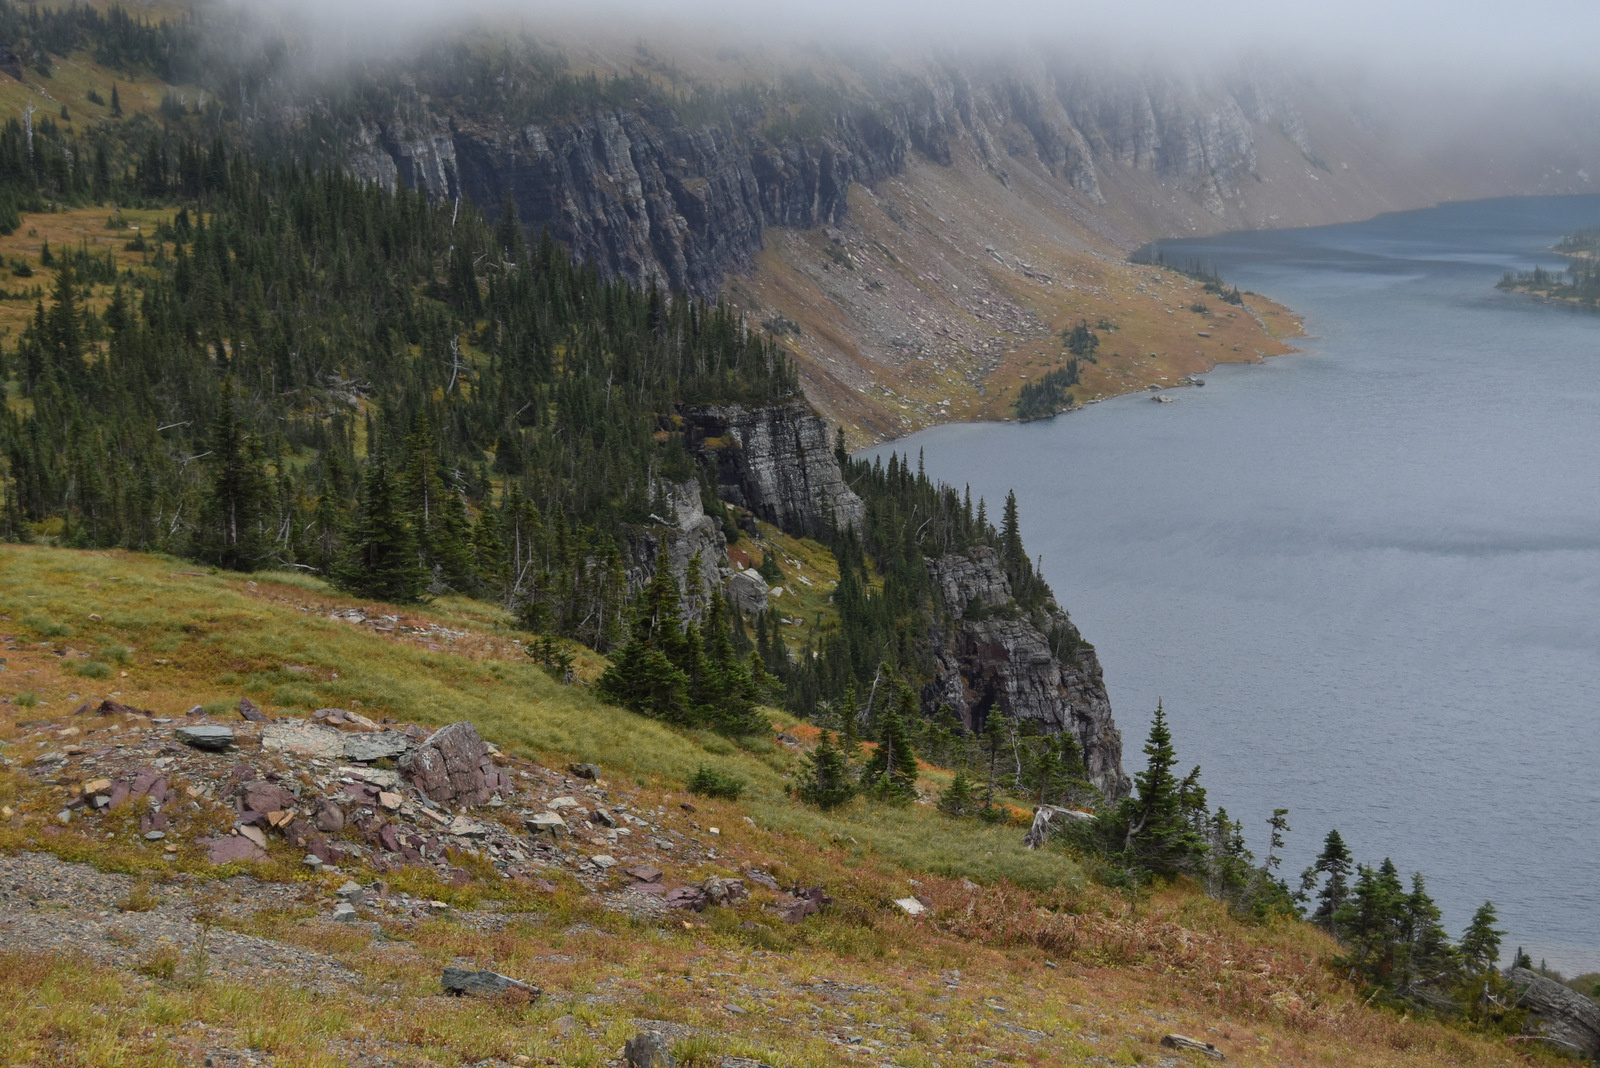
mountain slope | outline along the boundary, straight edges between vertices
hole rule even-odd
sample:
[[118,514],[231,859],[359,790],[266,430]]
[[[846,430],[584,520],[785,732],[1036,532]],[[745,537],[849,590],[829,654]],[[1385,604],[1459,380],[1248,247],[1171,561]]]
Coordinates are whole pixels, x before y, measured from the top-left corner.
[[[1494,1065],[1517,1060],[1497,1043],[1363,1008],[1325,965],[1332,946],[1300,924],[1265,930],[1238,926],[1215,904],[1178,887],[1128,909],[1126,901],[1078,882],[1066,857],[1023,849],[1020,828],[945,819],[923,804],[821,816],[783,797],[781,779],[795,759],[782,739],[746,752],[607,708],[545,678],[513,647],[503,621],[470,603],[446,602],[424,612],[345,600],[301,576],[194,574],[154,556],[3,547],[6,673],[0,676],[0,832],[5,962],[15,996],[0,1000],[1,1064],[237,1062],[250,1055],[284,1065],[469,1063],[607,1065],[640,1028],[664,1030],[683,1064],[715,1065],[737,1056],[787,1068],[833,1065],[862,1056],[902,1064],[1117,1063],[1156,1059],[1168,1031],[1206,1038],[1239,1064]],[[346,788],[376,768],[336,768],[252,741],[266,729],[231,712],[243,694],[280,719],[333,700],[372,716],[437,726],[467,718],[503,750],[495,765],[516,784],[505,807],[464,807],[462,827],[488,826],[488,838],[436,833],[454,844],[437,868],[393,865],[364,820],[397,821],[419,801],[409,786],[396,813]],[[223,800],[242,782],[239,765],[293,787],[309,812],[325,791],[357,821],[329,843],[367,849],[318,874],[270,827],[265,860],[212,866],[198,840],[240,818]],[[133,779],[152,759],[167,777],[166,838],[148,841],[140,822],[158,807],[142,793],[99,814],[86,805],[64,822],[55,814],[97,777]],[[752,899],[700,912],[655,908],[621,870],[648,856],[671,886],[741,877]],[[558,804],[564,793],[572,836],[547,849],[516,835],[532,869],[504,877],[508,856],[488,851],[523,810]],[[440,970],[449,965],[496,970],[543,987],[538,1001],[463,1002],[439,996]],[[238,727],[242,749],[212,758],[173,743],[173,727],[200,719]],[[701,763],[749,780],[748,799],[732,802],[686,796],[682,783]],[[792,895],[763,888],[752,868],[783,886],[821,886],[834,903],[792,925],[773,911]],[[353,923],[334,922],[335,889],[351,877],[368,889]],[[605,807],[632,839],[574,816]],[[127,707],[101,714],[71,710],[108,692]],[[117,665],[109,680],[81,671],[83,652]],[[597,784],[563,771],[575,758],[601,764]],[[914,894],[932,907],[915,919],[890,902]],[[601,868],[591,858],[615,854],[623,865]],[[214,713],[183,716],[198,701]]]

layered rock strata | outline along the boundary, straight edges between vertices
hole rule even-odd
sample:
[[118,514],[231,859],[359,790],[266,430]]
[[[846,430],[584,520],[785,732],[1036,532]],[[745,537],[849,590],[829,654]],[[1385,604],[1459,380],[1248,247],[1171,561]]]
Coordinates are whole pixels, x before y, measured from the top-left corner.
[[1053,599],[1031,613],[1023,613],[1014,601],[1012,589],[994,549],[983,545],[965,555],[953,554],[927,561],[930,575],[948,614],[948,625],[933,628],[936,678],[923,692],[924,706],[931,714],[947,704],[972,731],[980,731],[991,713],[1034,723],[1047,731],[1070,731],[1080,744],[1089,780],[1111,800],[1123,796],[1131,786],[1121,764],[1122,738],[1116,727],[1096,653]]
[[718,474],[720,497],[791,533],[820,538],[836,528],[861,529],[864,513],[861,498],[846,485],[825,423],[802,402],[786,405],[754,408],[736,407],[680,407],[686,445],[693,455],[713,461]]

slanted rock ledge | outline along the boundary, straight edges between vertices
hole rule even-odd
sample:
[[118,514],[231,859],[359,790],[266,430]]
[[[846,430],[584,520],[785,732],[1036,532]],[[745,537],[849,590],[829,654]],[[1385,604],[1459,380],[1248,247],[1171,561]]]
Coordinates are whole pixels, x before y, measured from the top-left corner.
[[1507,976],[1518,992],[1518,1005],[1528,1010],[1531,1016],[1527,1031],[1552,1046],[1570,1054],[1600,1059],[1600,1005],[1563,984],[1525,968],[1513,968]]

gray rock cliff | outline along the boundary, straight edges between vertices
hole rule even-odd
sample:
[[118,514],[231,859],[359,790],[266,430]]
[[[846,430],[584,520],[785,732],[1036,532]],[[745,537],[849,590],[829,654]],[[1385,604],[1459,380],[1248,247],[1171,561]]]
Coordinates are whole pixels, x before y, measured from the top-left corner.
[[814,537],[826,536],[832,526],[860,530],[863,519],[863,501],[845,484],[826,424],[802,403],[755,408],[735,407],[680,407],[686,445],[692,454],[715,462],[722,498],[789,532]]
[[[698,480],[689,480],[682,483],[668,483],[663,487],[669,510],[669,515],[655,517],[656,523],[629,531],[625,564],[630,591],[636,592],[650,583],[654,577],[661,549],[665,546],[670,568],[687,598],[685,604],[687,618],[698,623],[709,606],[711,594],[720,587],[730,573],[726,561],[726,539],[718,523],[704,512]],[[700,589],[691,591],[686,587],[690,563],[697,554],[701,561]]]
[[981,730],[986,717],[996,712],[1018,720],[1034,722],[1047,731],[1071,731],[1081,746],[1089,778],[1110,800],[1125,796],[1131,785],[1121,765],[1122,739],[1114,721],[1097,656],[1054,600],[1027,616],[1016,608],[1009,583],[994,549],[980,546],[966,555],[951,554],[928,562],[929,572],[951,621],[947,626],[934,628],[936,677],[923,694],[925,708],[931,713],[947,703],[971,730]]

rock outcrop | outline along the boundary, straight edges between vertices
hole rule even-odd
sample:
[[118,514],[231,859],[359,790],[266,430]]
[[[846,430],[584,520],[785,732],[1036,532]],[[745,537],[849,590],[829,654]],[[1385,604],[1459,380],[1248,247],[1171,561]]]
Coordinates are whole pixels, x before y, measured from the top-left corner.
[[1509,979],[1518,992],[1518,1005],[1531,1013],[1527,1032],[1538,1037],[1547,1044],[1567,1053],[1600,1060],[1600,1005],[1567,986],[1526,968],[1512,968]]
[[692,454],[714,461],[719,480],[720,497],[791,533],[821,538],[835,527],[860,530],[863,520],[863,502],[845,483],[826,424],[802,402],[787,405],[752,408],[737,406],[679,408],[686,444]]
[[1080,744],[1089,780],[1111,800],[1124,795],[1131,786],[1121,764],[1122,739],[1114,721],[1097,656],[1062,609],[1052,599],[1031,613],[1023,613],[1015,604],[1009,582],[994,549],[980,546],[966,555],[951,554],[928,562],[929,572],[950,620],[947,626],[934,628],[935,679],[923,692],[925,710],[931,713],[948,704],[971,730],[981,730],[987,716],[996,712],[1017,720],[1030,721],[1049,731],[1070,731]]
[[[663,486],[668,515],[653,516],[654,523],[631,530],[627,542],[627,575],[630,591],[637,592],[653,579],[663,545],[672,571],[686,597],[685,618],[698,623],[709,605],[711,594],[722,586],[731,573],[726,564],[726,539],[717,521],[705,513],[698,481],[692,479],[681,483],[668,483]],[[699,590],[687,590],[686,585],[691,562],[698,554],[701,562],[701,577]]]
[[471,723],[464,721],[451,724],[437,731],[424,743],[400,762],[400,770],[405,780],[432,801],[459,806],[479,806],[510,783],[507,777],[495,767],[487,745]]

